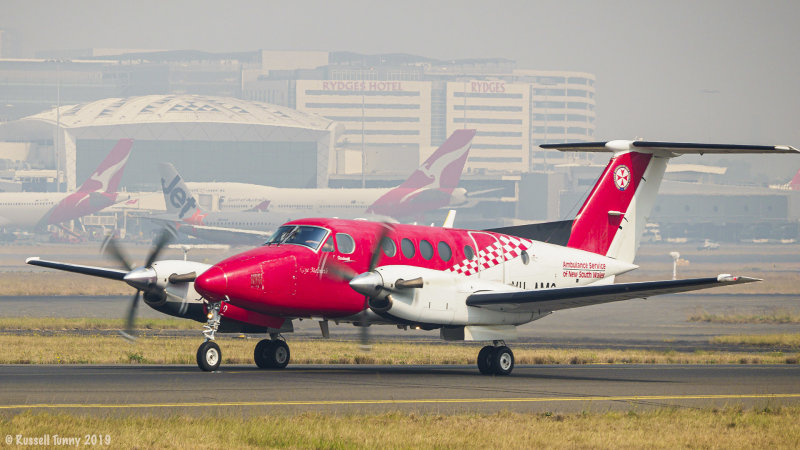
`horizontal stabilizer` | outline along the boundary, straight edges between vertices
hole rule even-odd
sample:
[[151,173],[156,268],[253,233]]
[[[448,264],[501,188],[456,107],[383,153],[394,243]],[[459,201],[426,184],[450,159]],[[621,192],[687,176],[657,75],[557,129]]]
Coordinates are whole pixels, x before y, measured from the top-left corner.
[[645,298],[658,295],[691,291],[726,285],[742,284],[762,280],[748,277],[736,277],[725,274],[717,277],[626,283],[608,285],[575,287],[555,289],[499,292],[481,292],[470,295],[466,301],[466,305],[508,312],[537,312],[541,313],[638,298]]
[[765,153],[769,154],[788,153],[800,153],[797,149],[791,146],[781,145],[774,146],[754,145],[720,144],[689,143],[644,141],[615,140],[614,141],[553,144],[541,144],[541,148],[550,150],[592,152],[617,152],[635,149],[668,152],[676,155],[681,154],[702,154],[739,153]]
[[77,273],[104,278],[119,280],[123,280],[124,278],[129,272],[125,270],[121,270],[64,263],[42,260],[37,257],[31,257],[26,260],[27,264],[50,268],[64,271]]

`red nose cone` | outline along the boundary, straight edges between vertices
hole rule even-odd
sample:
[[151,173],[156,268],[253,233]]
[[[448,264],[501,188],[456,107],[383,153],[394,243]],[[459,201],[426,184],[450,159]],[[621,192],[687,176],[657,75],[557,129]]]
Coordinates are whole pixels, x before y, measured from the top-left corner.
[[213,266],[195,279],[195,290],[207,299],[213,301],[224,301],[227,294],[227,277],[224,271],[217,266]]

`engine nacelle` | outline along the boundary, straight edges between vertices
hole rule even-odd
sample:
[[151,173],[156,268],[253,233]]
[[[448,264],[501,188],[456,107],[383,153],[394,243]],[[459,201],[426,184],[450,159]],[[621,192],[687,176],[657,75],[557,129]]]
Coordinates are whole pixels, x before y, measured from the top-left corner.
[[[156,275],[156,285],[143,292],[143,299],[146,304],[155,310],[171,316],[203,322],[207,320],[203,298],[195,291],[193,281],[187,281],[194,278],[186,275],[193,273],[198,275],[206,271],[211,265],[192,261],[174,260],[155,261],[151,266]],[[179,282],[170,282],[171,275],[174,280],[179,280]]]

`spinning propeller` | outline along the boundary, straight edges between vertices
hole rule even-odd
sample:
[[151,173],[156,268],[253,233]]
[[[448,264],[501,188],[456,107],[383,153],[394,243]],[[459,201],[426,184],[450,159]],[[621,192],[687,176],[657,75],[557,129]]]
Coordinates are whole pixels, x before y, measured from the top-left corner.
[[[143,266],[134,268],[118,245],[116,240],[110,236],[103,242],[102,249],[125,268],[128,272],[122,279],[136,290],[128,309],[125,330],[119,332],[123,337],[131,341],[135,340],[134,329],[134,323],[140,297],[143,292],[146,300],[154,302],[163,301],[167,294],[165,290],[157,285],[157,275],[152,266],[163,249],[172,237],[172,233],[166,228],[159,236],[149,253]],[[193,274],[177,275],[172,275],[184,278]],[[188,281],[188,279],[180,281]]]
[[393,300],[390,294],[398,292],[398,289],[421,288],[423,284],[421,277],[411,280],[397,279],[393,285],[386,285],[381,274],[375,271],[379,261],[381,252],[385,250],[389,234],[392,230],[389,224],[382,224],[381,232],[371,253],[368,271],[358,274],[350,267],[329,258],[323,259],[319,276],[326,276],[337,281],[347,282],[353,290],[365,296],[364,306],[358,322],[361,327],[361,349],[368,352],[371,348],[368,327],[371,325],[368,310],[379,312],[387,311],[391,306]]

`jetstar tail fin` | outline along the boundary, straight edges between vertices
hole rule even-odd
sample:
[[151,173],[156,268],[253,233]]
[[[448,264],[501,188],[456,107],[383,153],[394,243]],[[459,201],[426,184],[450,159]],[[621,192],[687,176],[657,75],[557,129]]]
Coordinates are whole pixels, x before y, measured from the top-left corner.
[[161,184],[167,213],[171,215],[175,215],[177,219],[198,225],[202,224],[201,219],[205,216],[192,192],[187,186],[181,176],[173,165],[169,163],[159,163],[159,170],[161,177]]

